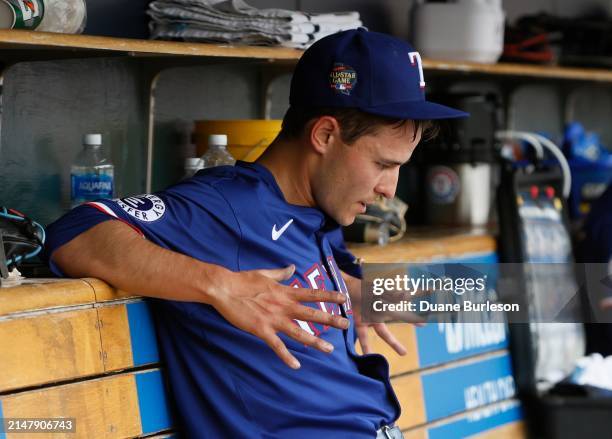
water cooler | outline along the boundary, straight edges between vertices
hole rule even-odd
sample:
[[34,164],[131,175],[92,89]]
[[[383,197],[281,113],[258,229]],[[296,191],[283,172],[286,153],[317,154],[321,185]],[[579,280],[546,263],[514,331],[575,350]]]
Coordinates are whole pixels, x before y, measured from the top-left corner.
[[424,170],[421,181],[426,225],[484,226],[489,223],[494,169],[497,158],[495,135],[498,126],[496,101],[492,95],[464,94],[459,95],[435,96],[439,101],[447,103],[470,113],[470,118],[445,121],[440,126],[440,134],[434,139],[421,146],[424,157],[422,169]]

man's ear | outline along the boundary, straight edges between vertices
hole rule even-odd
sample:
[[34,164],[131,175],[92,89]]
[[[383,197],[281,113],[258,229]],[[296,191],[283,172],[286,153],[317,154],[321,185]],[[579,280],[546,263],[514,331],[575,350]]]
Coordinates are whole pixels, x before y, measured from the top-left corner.
[[311,122],[310,133],[310,142],[314,149],[320,154],[324,154],[329,150],[330,146],[340,138],[340,127],[338,122],[333,116],[321,116]]

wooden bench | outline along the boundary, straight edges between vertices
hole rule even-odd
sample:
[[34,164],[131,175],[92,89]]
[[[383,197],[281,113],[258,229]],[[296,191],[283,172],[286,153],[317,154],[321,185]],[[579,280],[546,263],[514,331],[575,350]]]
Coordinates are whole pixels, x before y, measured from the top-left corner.
[[[163,373],[159,366],[159,356],[154,329],[147,303],[142,298],[126,296],[95,279],[77,280],[49,280],[0,289],[0,341],[2,345],[0,356],[0,418],[75,418],[77,435],[66,433],[64,437],[138,437],[168,431],[172,425],[163,382]],[[24,434],[7,432],[4,437],[24,438]]]
[[[164,371],[160,363],[154,328],[146,301],[139,297],[127,295],[96,279],[33,280],[18,286],[0,288],[0,418],[75,418],[76,434],[36,434],[36,438],[53,437],[87,438],[168,437],[172,435],[172,421],[164,385]],[[463,387],[441,388],[437,384],[458,377],[477,386],[480,376],[489,374],[493,379],[507,379],[510,370],[506,339],[499,334],[493,343],[452,354],[445,353],[445,334],[435,325],[418,328],[405,324],[392,324],[391,329],[409,350],[407,356],[400,357],[372,332],[371,337],[376,351],[384,354],[389,360],[393,386],[404,409],[398,423],[409,439],[457,437],[447,432],[462,431],[474,436],[516,438],[524,435],[518,403],[512,397],[501,400],[484,408],[463,406]],[[445,239],[408,239],[384,248],[352,247],[355,254],[369,262],[386,262],[420,258],[420,260],[490,257],[496,247],[491,237],[465,236]],[[0,433],[0,439],[9,438],[24,439],[23,433]],[[448,404],[436,403],[438,398]]]

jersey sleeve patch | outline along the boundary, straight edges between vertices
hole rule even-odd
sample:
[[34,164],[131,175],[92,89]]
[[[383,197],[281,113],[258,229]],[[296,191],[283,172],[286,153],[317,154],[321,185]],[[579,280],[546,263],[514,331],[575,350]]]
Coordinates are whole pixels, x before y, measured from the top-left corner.
[[164,215],[166,211],[166,206],[163,200],[158,196],[151,194],[143,194],[114,200],[113,200],[120,208],[130,216],[141,222],[151,223],[160,220]]

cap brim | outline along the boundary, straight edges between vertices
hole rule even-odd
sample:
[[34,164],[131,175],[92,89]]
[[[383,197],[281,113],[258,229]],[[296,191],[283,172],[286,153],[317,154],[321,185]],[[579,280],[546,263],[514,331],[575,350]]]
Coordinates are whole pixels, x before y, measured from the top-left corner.
[[464,112],[453,108],[427,101],[420,101],[416,102],[401,102],[370,107],[360,107],[362,111],[369,113],[392,118],[418,120],[432,120],[469,117],[469,113]]

